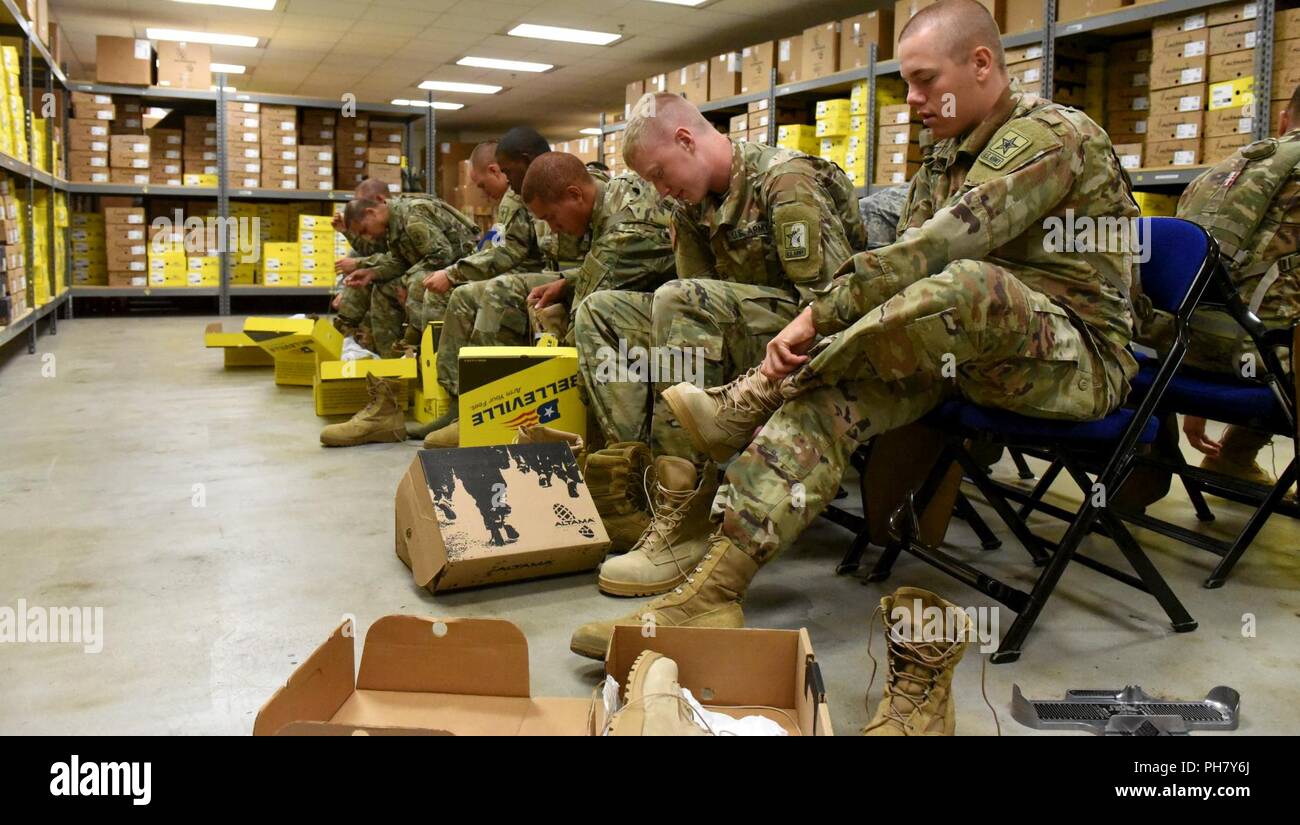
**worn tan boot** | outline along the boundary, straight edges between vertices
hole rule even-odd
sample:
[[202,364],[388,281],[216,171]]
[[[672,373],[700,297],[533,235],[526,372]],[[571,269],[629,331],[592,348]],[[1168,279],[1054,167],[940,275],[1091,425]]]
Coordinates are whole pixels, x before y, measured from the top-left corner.
[[[896,736],[938,735],[951,736],[955,731],[955,708],[951,693],[953,673],[974,633],[973,623],[965,611],[931,592],[917,588],[903,587],[880,599],[887,646],[887,677],[880,703],[873,718],[863,731],[865,735]],[[925,638],[923,631],[935,631],[942,638]],[[932,615],[943,617],[942,625],[938,627]]]
[[392,378],[383,379],[367,374],[367,388],[370,398],[370,402],[349,421],[327,426],[320,432],[321,445],[335,447],[353,446],[368,443],[405,441],[406,436],[403,410],[398,405],[397,398],[401,388],[400,379]]
[[1272,488],[1277,480],[1257,463],[1258,453],[1271,442],[1271,433],[1229,424],[1225,429],[1220,441],[1221,449],[1218,456],[1205,456],[1200,464],[1201,469],[1230,476],[1255,484]]
[[459,423],[457,419],[446,425],[427,434],[423,440],[423,449],[447,449],[459,447]]
[[710,509],[718,488],[716,468],[710,463],[698,474],[692,461],[672,456],[662,456],[655,460],[655,488],[652,518],[637,542],[627,554],[607,559],[600,568],[598,586],[601,591],[614,596],[643,596],[664,593],[681,583],[707,551],[708,537],[714,527],[709,518]]
[[709,735],[707,730],[696,721],[694,713],[683,696],[678,681],[678,667],[674,660],[654,651],[643,651],[630,668],[625,692],[625,705],[611,721],[609,736],[702,736]]
[[628,615],[616,619],[589,623],[577,629],[571,639],[571,650],[580,655],[603,661],[615,625],[712,627],[733,628],[744,627],[741,599],[760,564],[735,546],[729,538],[715,534],[709,541],[708,550],[698,566],[692,570],[682,585],[642,606]]
[[583,466],[583,476],[611,543],[610,553],[625,553],[638,542],[651,522],[650,509],[645,490],[645,476],[653,461],[648,445],[640,442],[619,442],[588,455]]
[[539,425],[528,427],[522,426],[516,431],[515,444],[563,443],[568,445],[572,451],[580,467],[585,463],[585,444],[579,435]]
[[702,389],[684,381],[664,390],[662,397],[691,440],[694,447],[719,462],[727,460],[745,448],[752,440],[755,430],[767,421],[783,402],[778,383],[770,381],[755,367],[735,380],[718,388]]

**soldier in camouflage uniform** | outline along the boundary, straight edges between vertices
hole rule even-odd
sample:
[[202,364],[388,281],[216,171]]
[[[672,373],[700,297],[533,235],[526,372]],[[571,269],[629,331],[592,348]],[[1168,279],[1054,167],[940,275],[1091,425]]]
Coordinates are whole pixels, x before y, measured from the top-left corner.
[[[393,197],[386,202],[357,199],[349,202],[344,214],[344,222],[349,231],[373,241],[384,240],[388,251],[365,260],[366,266],[354,270],[345,280],[345,285],[379,292],[385,300],[372,300],[370,306],[372,327],[378,340],[381,330],[400,333],[403,317],[393,309],[400,309],[397,293],[399,287],[408,291],[407,308],[423,305],[423,277],[452,263],[473,250],[478,234],[477,227],[462,214],[441,200],[430,197]],[[416,310],[415,317],[408,318],[415,333],[414,344],[423,326],[421,312]]]
[[[575,156],[552,152],[538,156],[529,166],[523,185],[523,199],[532,213],[549,224],[551,231],[561,238],[589,238],[589,248],[580,265],[560,271],[505,275],[486,282],[470,339],[471,345],[527,345],[529,307],[541,310],[566,302],[571,312],[596,292],[613,289],[651,292],[673,276],[674,268],[667,214],[649,184],[634,175],[619,176],[606,181],[594,176]],[[456,446],[459,436],[457,420],[426,436],[425,448]],[[563,343],[573,346],[571,332]]]
[[[349,243],[352,254],[335,262],[335,271],[339,277],[336,283],[332,307],[337,313],[334,319],[335,325],[344,336],[356,337],[365,347],[377,347],[370,317],[371,290],[344,286],[343,280],[355,270],[375,263],[380,255],[386,251],[386,242],[383,238],[372,240],[348,231],[341,211],[334,214],[332,225]],[[352,198],[387,202],[390,195],[386,184],[375,179],[367,179],[357,186]],[[401,318],[405,294],[391,295],[392,306],[386,313],[381,311],[381,318]],[[385,351],[390,348],[400,334],[400,327],[396,330],[389,330],[381,326],[379,333]],[[415,193],[408,193],[405,197],[431,197]]]
[[[1300,321],[1300,130],[1291,128],[1300,122],[1300,87],[1280,116],[1280,137],[1246,145],[1198,177],[1181,195],[1176,215],[1204,226],[1216,239],[1240,298],[1268,328],[1288,328]],[[1252,370],[1257,375],[1263,371],[1258,354],[1235,320],[1220,311],[1204,308],[1194,314],[1185,365],[1230,375]],[[1182,427],[1192,446],[1205,455],[1200,467],[1269,487],[1277,481],[1257,463],[1257,454],[1273,440],[1270,432],[1229,424],[1218,442],[1206,436],[1205,419],[1187,416]],[[1124,505],[1143,508],[1168,493],[1170,473],[1156,467],[1141,467],[1125,486]],[[1173,335],[1171,318],[1140,305],[1139,340],[1165,353]],[[1179,449],[1176,420],[1164,421],[1156,450],[1170,455]],[[1290,367],[1290,359],[1282,353],[1283,366]]]
[[[706,514],[716,489],[716,468],[695,448],[659,398],[660,391],[686,376],[665,374],[698,364],[703,374],[686,377],[704,386],[720,386],[760,362],[767,342],[795,317],[852,254],[865,248],[867,240],[850,180],[836,165],[792,150],[731,140],[715,131],[694,106],[677,95],[649,94],[638,102],[624,135],[627,163],[673,202],[674,248],[678,278],[649,295],[615,290],[595,295],[581,306],[576,319],[580,366],[596,417],[609,443],[649,441],[656,459],[657,486],[652,521],[631,553],[605,562],[597,582],[603,591],[617,595],[650,595],[676,586],[705,553],[710,527]],[[614,353],[649,348],[662,367],[656,381],[614,374]]]
[[[975,0],[940,0],[912,17],[902,34],[899,56],[911,103],[936,137],[912,183],[897,242],[853,257],[806,310],[770,342],[762,367],[726,387],[706,391],[679,384],[668,391],[694,413],[710,407],[709,425],[725,430],[725,438],[709,437],[708,427],[685,425],[717,459],[742,447],[759,424],[763,428],[729,468],[713,509],[718,526],[705,556],[681,586],[620,620],[590,623],[574,633],[573,651],[596,658],[603,656],[614,623],[742,627],[741,599],[758,568],[791,544],[834,497],[851,451],[874,436],[912,423],[950,397],[1045,418],[1089,421],[1103,417],[1123,402],[1137,365],[1130,354],[1132,258],[1127,249],[1088,248],[1068,254],[1055,250],[1051,234],[1071,210],[1077,219],[1136,218],[1137,208],[1106,133],[1082,112],[1010,90],[996,23]],[[951,94],[961,103],[954,112],[943,104]]]

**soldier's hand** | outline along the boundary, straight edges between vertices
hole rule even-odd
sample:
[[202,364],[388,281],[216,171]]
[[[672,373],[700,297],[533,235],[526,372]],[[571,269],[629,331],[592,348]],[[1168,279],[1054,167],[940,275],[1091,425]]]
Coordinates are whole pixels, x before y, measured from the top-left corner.
[[403,286],[397,286],[396,292],[399,303],[405,305],[409,296],[409,290]]
[[345,226],[342,213],[334,213],[332,220],[331,225],[334,230],[341,233],[345,230]]
[[374,280],[376,273],[371,269],[356,269],[344,279],[344,285],[357,288],[364,288],[369,286]]
[[562,300],[567,289],[568,281],[562,278],[550,283],[537,287],[530,292],[527,299],[527,303],[537,309],[543,309],[552,304]]
[[1206,419],[1188,416],[1184,420],[1183,429],[1192,447],[1210,457],[1218,457],[1222,447],[1221,443],[1208,438],[1205,433]]
[[336,311],[340,309],[343,296],[343,293],[339,292],[334,295],[331,301],[331,308]]
[[335,261],[335,270],[337,274],[350,275],[357,269],[358,264],[358,260],[353,258],[342,258]]
[[812,310],[809,306],[768,343],[761,371],[770,380],[780,380],[809,360],[805,354],[815,341],[816,331],[812,318]]
[[444,294],[452,289],[453,285],[449,278],[446,270],[440,270],[422,280],[425,288],[440,294]]

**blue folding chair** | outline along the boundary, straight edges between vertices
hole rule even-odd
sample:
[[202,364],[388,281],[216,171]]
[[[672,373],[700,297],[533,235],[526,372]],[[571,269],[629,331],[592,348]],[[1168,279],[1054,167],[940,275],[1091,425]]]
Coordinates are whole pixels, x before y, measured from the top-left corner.
[[[1120,408],[1099,421],[1077,422],[1042,419],[976,405],[964,400],[950,401],[931,414],[931,423],[945,433],[946,450],[913,498],[892,516],[892,539],[867,579],[874,582],[887,578],[904,550],[1012,609],[1017,615],[991,659],[995,664],[1018,660],[1027,636],[1071,560],[1153,596],[1167,614],[1176,633],[1194,630],[1197,625],[1113,509],[1106,506],[1106,498],[1118,491],[1134,466],[1138,445],[1152,443],[1159,427],[1153,413],[1186,352],[1189,317],[1220,269],[1217,245],[1207,232],[1195,224],[1172,218],[1146,218],[1138,220],[1138,238],[1152,250],[1151,259],[1141,267],[1142,287],[1155,306],[1175,316],[1176,340],[1153,376],[1150,388],[1136,408]],[[919,542],[915,513],[933,495],[952,461],[956,461],[1042,571],[1029,592],[1024,592],[935,547]],[[994,482],[964,444],[968,439],[984,441],[1027,454],[1053,456],[1079,487],[1084,497],[1077,512],[1060,511],[1070,523],[1057,543],[1034,533],[1009,500],[1029,501],[1029,494]],[[1115,542],[1136,576],[1078,553],[1079,544],[1098,524]]]

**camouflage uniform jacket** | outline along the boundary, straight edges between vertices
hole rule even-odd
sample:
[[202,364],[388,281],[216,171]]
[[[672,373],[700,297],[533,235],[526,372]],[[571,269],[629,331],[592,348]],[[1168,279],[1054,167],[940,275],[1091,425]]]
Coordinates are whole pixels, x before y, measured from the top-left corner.
[[[1137,367],[1127,349],[1134,328],[1130,292],[1133,276],[1130,231],[1138,210],[1107,134],[1082,112],[1028,94],[1012,93],[990,116],[963,137],[938,140],[926,151],[922,167],[910,184],[908,201],[900,219],[897,242],[855,256],[813,304],[813,320],[820,334],[841,331],[903,289],[961,259],[981,260],[1004,268],[1030,288],[1046,295],[1086,327],[1094,342],[1108,341],[1115,365],[1130,379]],[[1098,243],[1066,250],[1066,233],[1082,232],[1082,225],[1096,226]],[[1121,238],[1105,240],[1107,226]]]
[[449,280],[456,285],[485,280],[509,272],[537,272],[545,267],[544,255],[539,245],[539,234],[544,235],[546,231],[545,224],[534,219],[519,197],[512,189],[508,189],[497,206],[496,223],[480,243],[480,248],[447,268]]
[[796,291],[803,301],[811,300],[815,288],[827,286],[835,272],[853,253],[866,248],[866,234],[848,177],[834,164],[787,149],[746,142],[734,142],[731,181],[726,195],[711,195],[696,205],[675,204],[672,219],[677,269],[679,278],[707,278]]
[[402,276],[408,280],[427,275],[447,266],[474,250],[479,230],[468,218],[445,202],[431,197],[416,198],[396,197],[388,201],[389,215],[386,239],[387,249],[370,267],[376,272],[375,282],[386,282]]
[[674,276],[674,260],[669,228],[670,218],[666,208],[660,204],[655,189],[635,174],[626,174],[604,181],[596,178],[596,196],[589,225],[590,247],[579,266],[562,270],[559,274],[570,282],[572,292],[569,303],[572,312],[589,295],[598,290],[623,290],[651,292]]
[[[359,259],[358,268],[363,268],[373,265],[378,262],[378,257],[387,251],[387,239],[372,240],[345,230],[341,232]],[[425,193],[410,192],[404,193],[399,197],[419,199],[434,199],[435,196]]]

